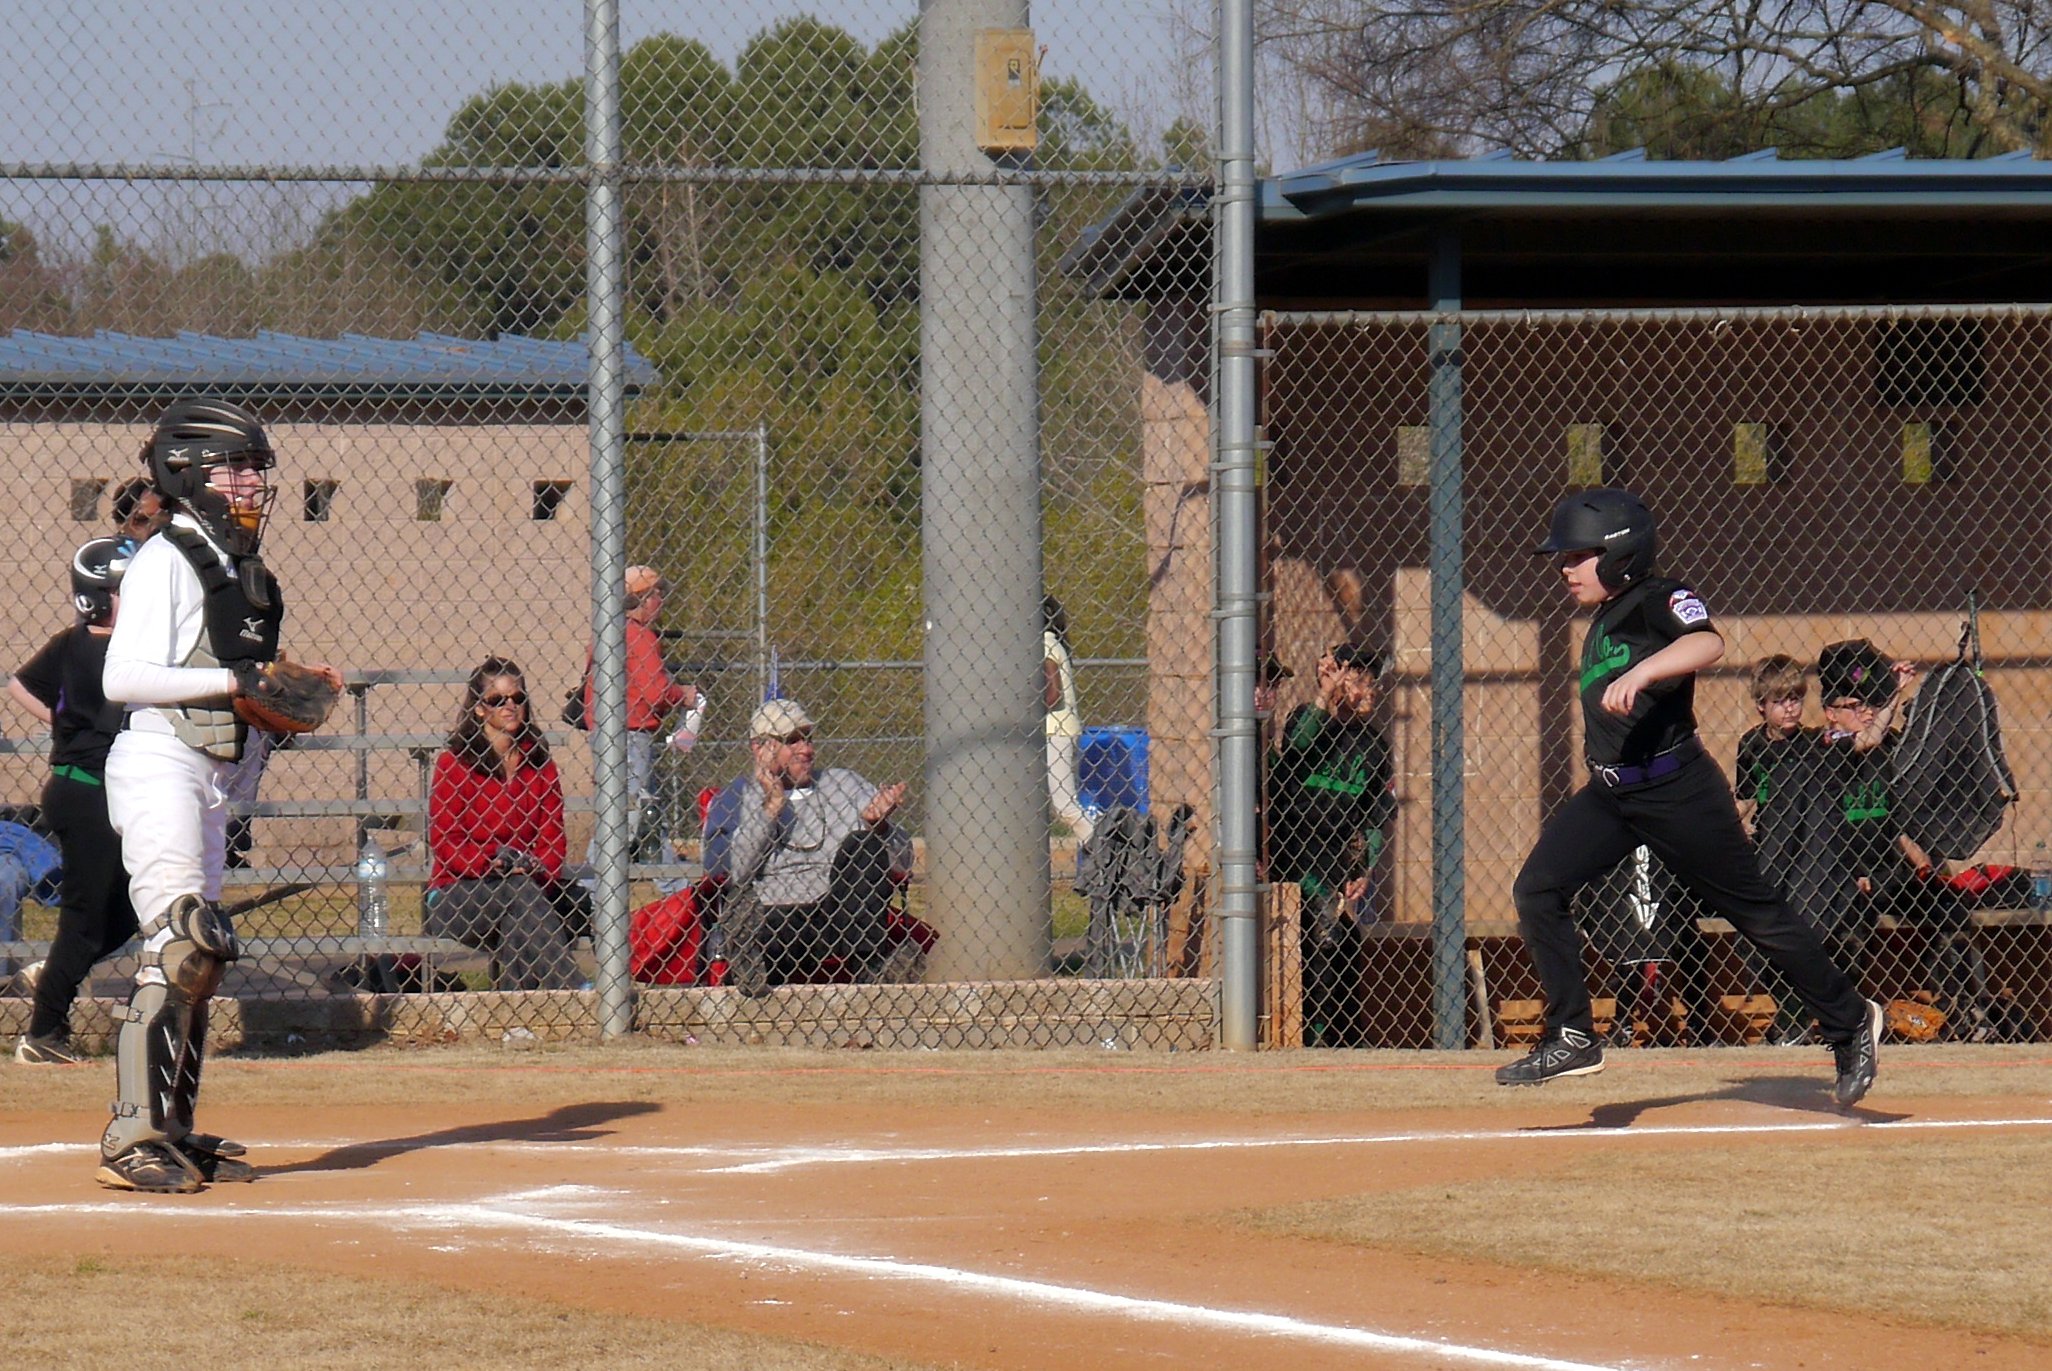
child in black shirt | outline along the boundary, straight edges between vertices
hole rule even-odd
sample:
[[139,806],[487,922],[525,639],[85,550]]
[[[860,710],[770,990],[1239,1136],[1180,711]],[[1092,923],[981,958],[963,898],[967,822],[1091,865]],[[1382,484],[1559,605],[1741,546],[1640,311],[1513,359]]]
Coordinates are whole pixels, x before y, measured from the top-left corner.
[[109,749],[122,724],[123,709],[107,702],[101,688],[102,669],[118,603],[117,589],[134,544],[103,537],[86,543],[75,553],[71,572],[77,624],[54,637],[15,673],[10,689],[14,698],[52,728],[51,774],[42,794],[42,811],[63,853],[58,924],[51,951],[35,981],[34,1003],[27,1031],[16,1047],[16,1060],[28,1064],[69,1064],[81,1060],[69,1040],[69,1014],[78,989],[94,963],[110,954],[138,932],[121,858],[121,845],[108,820],[103,774]]
[[[1762,722],[1742,736],[1737,747],[1734,775],[1738,811],[1751,836],[1764,876],[1782,889],[1794,912],[1822,929],[1812,910],[1813,899],[1805,856],[1809,798],[1824,730],[1802,724],[1808,690],[1804,664],[1785,654],[1773,654],[1754,664],[1749,691]],[[1745,962],[1753,977],[1772,993],[1779,1011],[1768,1041],[1786,1045],[1810,1041],[1811,1029],[1793,994],[1749,943],[1743,950]]]
[[1268,760],[1268,818],[1270,826],[1270,871],[1275,878],[1297,882],[1302,895],[1304,1008],[1308,1046],[1345,1047],[1361,1046],[1363,925],[1373,920],[1369,888],[1395,812],[1390,748],[1380,728],[1371,721],[1382,658],[1372,650],[1344,644],[1331,649],[1318,664],[1319,700],[1292,711]]
[[1724,645],[1701,598],[1685,583],[1655,575],[1655,528],[1651,513],[1637,497],[1618,490],[1594,490],[1562,499],[1538,554],[1555,556],[1566,592],[1595,614],[1585,639],[1578,679],[1591,781],[1549,818],[1512,888],[1521,930],[1547,999],[1545,1035],[1527,1056],[1496,1071],[1499,1085],[1533,1084],[1602,1070],[1604,1049],[1595,1039],[1579,934],[1569,909],[1573,894],[1643,844],[1702,902],[1755,944],[1817,1015],[1836,1058],[1835,1100],[1848,1107],[1867,1094],[1876,1074],[1882,1014],[1831,961],[1817,933],[1791,913],[1779,890],[1762,874],[1723,775],[1699,742],[1693,708],[1695,673],[1720,660]]
[[1805,871],[1796,883],[1804,892],[1802,910],[1825,936],[1837,960],[1857,979],[1864,969],[1866,944],[1883,900],[1897,896],[1916,870],[1930,865],[1891,812],[1891,754],[1896,736],[1893,727],[1916,671],[1912,663],[1891,663],[1864,638],[1829,644],[1819,653],[1819,679],[1825,717],[1809,800],[1813,841],[1806,845]]

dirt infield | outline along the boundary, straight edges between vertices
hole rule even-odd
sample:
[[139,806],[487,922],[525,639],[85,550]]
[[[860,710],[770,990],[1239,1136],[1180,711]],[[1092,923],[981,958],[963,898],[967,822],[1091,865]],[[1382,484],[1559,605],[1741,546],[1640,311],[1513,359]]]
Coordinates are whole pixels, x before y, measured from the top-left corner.
[[[157,1252],[292,1275],[309,1302],[334,1283],[353,1305],[443,1291],[478,1308],[550,1314],[579,1339],[641,1326],[675,1330],[674,1365],[1060,1367],[1824,1367],[1913,1366],[2042,1367],[2052,1362],[2052,1304],[2038,1196],[2052,1123],[2052,1060],[2041,1048],[1896,1050],[1869,1106],[1847,1117],[1828,1108],[1816,1052],[1620,1053],[1604,1076],[1523,1093],[1495,1090],[1476,1054],[1091,1055],[718,1052],[637,1045],[622,1048],[390,1050],[210,1064],[205,1124],[250,1143],[262,1180],[177,1199],[113,1195],[92,1185],[92,1152],[112,1068],[0,1069],[0,1306],[15,1316],[32,1279],[35,1345],[92,1350],[108,1319],[93,1300],[63,1301],[105,1263],[147,1265]],[[1633,1264],[1635,1233],[1548,1208],[1548,1195],[1572,1196],[1575,1210],[1629,1182],[1655,1217],[1689,1174],[1731,1204],[1665,1205],[1679,1226],[1648,1223],[1669,1251],[1744,1254],[1748,1224],[1810,1206],[1818,1217],[1772,1235],[1790,1271],[1833,1266],[1868,1278],[1749,1292],[1718,1265]],[[2029,1164],[1965,1222],[1992,1241],[1893,1270],[1872,1240],[1902,1228],[1904,1177],[1946,1175],[1950,1148],[1995,1168],[2009,1146]],[[369,1366],[420,1352],[440,1311],[380,1336],[358,1330],[350,1354],[296,1356],[310,1365]],[[2023,1292],[2009,1304],[1890,1294],[1992,1275]],[[223,1365],[257,1365],[255,1346],[201,1337],[191,1346]],[[1460,1225],[1427,1233],[1425,1218],[1466,1197]],[[560,1364],[539,1331],[521,1343],[539,1364]]]

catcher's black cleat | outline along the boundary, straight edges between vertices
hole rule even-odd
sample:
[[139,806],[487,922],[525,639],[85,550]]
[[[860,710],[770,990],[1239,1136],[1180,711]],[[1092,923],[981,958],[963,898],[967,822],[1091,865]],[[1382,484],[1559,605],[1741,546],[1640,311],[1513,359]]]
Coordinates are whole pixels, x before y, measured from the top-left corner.
[[254,1182],[258,1174],[253,1166],[238,1159],[245,1150],[240,1144],[206,1134],[192,1133],[181,1139],[175,1146],[185,1159],[210,1183]]
[[1590,1075],[1600,1072],[1604,1066],[1604,1049],[1591,1035],[1573,1028],[1562,1028],[1543,1037],[1527,1056],[1497,1069],[1494,1077],[1498,1085],[1538,1085],[1559,1077]]
[[131,1147],[112,1158],[103,1157],[95,1178],[104,1188],[158,1194],[195,1194],[204,1188],[204,1179],[195,1166],[168,1145],[160,1142],[146,1141]]
[[195,1149],[211,1152],[226,1157],[240,1157],[246,1155],[247,1149],[243,1144],[215,1135],[190,1131],[179,1140],[178,1147],[189,1152]]
[[1869,1000],[1860,1030],[1850,1042],[1832,1045],[1837,1073],[1833,1090],[1834,1099],[1840,1107],[1852,1107],[1868,1093],[1878,1073],[1878,1051],[1885,1021],[1883,1006]]

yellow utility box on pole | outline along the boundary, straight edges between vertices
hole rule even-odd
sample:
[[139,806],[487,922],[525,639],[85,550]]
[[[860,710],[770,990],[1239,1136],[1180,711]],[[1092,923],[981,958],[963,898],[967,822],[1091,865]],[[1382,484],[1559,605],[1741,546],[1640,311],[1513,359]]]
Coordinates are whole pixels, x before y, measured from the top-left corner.
[[1037,147],[1038,73],[1033,34],[1030,29],[985,29],[978,32],[976,40],[975,116],[977,124],[977,145],[986,152],[1031,151]]

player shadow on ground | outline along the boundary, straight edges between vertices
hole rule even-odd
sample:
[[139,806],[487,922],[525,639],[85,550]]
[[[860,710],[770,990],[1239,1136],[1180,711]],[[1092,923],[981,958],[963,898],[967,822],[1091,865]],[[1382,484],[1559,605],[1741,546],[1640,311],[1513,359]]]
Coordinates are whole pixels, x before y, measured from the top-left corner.
[[541,1116],[454,1127],[406,1137],[347,1144],[310,1159],[279,1165],[257,1167],[261,1176],[365,1169],[392,1157],[440,1146],[503,1142],[585,1142],[601,1140],[613,1132],[605,1125],[636,1116],[660,1111],[661,1104],[649,1101],[584,1102],[561,1106]]
[[1643,1100],[1611,1102],[1591,1107],[1589,1120],[1572,1124],[1536,1125],[1521,1131],[1525,1132],[1613,1130],[1628,1128],[1650,1111],[1687,1105],[1721,1101],[1733,1101],[1825,1115],[1846,1122],[1877,1123],[1900,1122],[1913,1116],[1859,1107],[1844,1110],[1832,1100],[1830,1080],[1777,1074],[1748,1077],[1727,1082],[1724,1088]]

